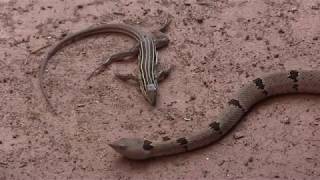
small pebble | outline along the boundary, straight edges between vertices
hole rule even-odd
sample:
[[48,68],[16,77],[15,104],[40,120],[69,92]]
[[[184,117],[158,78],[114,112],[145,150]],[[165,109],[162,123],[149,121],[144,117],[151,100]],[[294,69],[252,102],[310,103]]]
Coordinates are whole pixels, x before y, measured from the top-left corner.
[[221,166],[227,161],[223,160],[219,162],[218,165]]
[[77,107],[84,107],[86,105],[84,104],[78,104]]
[[233,138],[236,139],[240,139],[246,136],[241,132],[236,132],[233,134]]
[[125,16],[125,13],[119,12],[113,12],[114,16],[115,15]]
[[198,24],[202,24],[204,20],[203,18],[199,18],[197,19],[196,19],[198,23]]
[[167,120],[172,121],[175,119],[173,116],[168,114],[167,116]]
[[161,131],[157,132],[161,135],[162,135],[167,133],[163,130],[159,130]]
[[294,12],[298,11],[298,8],[296,7],[294,7],[290,9],[289,12],[296,13]]
[[258,40],[262,40],[263,38],[259,36],[257,36],[256,39]]
[[247,166],[249,165],[249,163],[253,162],[253,157],[250,157],[244,165]]
[[286,118],[280,121],[280,123],[288,125],[286,124],[290,124],[290,120],[287,116]]
[[189,118],[185,117],[184,120],[187,121],[191,121],[192,119],[193,118]]
[[283,34],[285,33],[283,29],[279,29],[278,33]]
[[164,141],[167,141],[171,139],[167,136],[166,136],[162,137],[163,142]]
[[193,95],[191,96],[189,101],[192,101],[196,99],[196,96]]
[[61,36],[61,38],[63,38],[67,36],[67,33],[62,33]]
[[202,171],[204,179],[205,178],[206,178],[209,172],[208,170],[204,170],[205,171]]

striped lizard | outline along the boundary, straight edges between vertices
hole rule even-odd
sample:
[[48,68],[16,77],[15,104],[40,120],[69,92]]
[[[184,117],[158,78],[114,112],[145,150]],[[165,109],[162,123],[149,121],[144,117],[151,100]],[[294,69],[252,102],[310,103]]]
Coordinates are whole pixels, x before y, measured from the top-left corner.
[[147,33],[133,26],[124,24],[109,24],[94,26],[67,36],[51,48],[44,59],[42,61],[40,66],[39,79],[40,89],[49,109],[53,112],[55,112],[50,102],[43,83],[46,68],[51,57],[55,55],[55,53],[64,47],[73,42],[84,38],[90,36],[103,33],[121,33],[133,38],[138,42],[134,47],[125,52],[118,53],[111,56],[100,66],[94,71],[90,75],[87,79],[88,80],[95,75],[101,72],[104,68],[113,62],[125,60],[128,57],[134,56],[138,54],[138,59],[139,73],[137,77],[132,74],[116,74],[117,77],[123,80],[131,79],[138,82],[142,93],[146,100],[153,106],[156,104],[156,98],[157,94],[158,82],[166,78],[172,69],[171,67],[157,71],[158,59],[156,49],[164,47],[169,43],[169,39],[163,33],[167,28],[171,21],[169,18],[166,23],[159,29],[159,32]]

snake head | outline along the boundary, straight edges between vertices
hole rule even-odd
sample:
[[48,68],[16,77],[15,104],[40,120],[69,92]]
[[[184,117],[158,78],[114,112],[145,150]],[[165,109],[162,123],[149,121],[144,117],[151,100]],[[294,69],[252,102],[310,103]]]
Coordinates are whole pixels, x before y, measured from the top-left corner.
[[127,158],[130,159],[140,160],[149,158],[150,156],[150,148],[147,147],[153,147],[149,144],[151,143],[148,144],[149,141],[141,139],[135,138],[123,138],[121,139],[109,144],[109,146],[113,148],[114,150],[122,155]]

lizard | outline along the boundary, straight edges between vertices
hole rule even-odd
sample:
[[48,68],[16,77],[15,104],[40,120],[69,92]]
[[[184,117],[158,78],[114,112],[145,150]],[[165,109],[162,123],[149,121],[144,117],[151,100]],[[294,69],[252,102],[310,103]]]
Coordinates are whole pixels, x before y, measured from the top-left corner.
[[133,38],[139,43],[127,51],[118,53],[111,56],[100,66],[94,71],[90,75],[87,79],[88,80],[95,75],[99,73],[107,66],[113,62],[125,60],[126,57],[138,55],[138,60],[139,72],[138,76],[134,76],[131,74],[116,74],[117,77],[123,80],[133,79],[139,83],[140,89],[145,99],[153,106],[156,104],[157,91],[159,82],[167,77],[171,71],[172,67],[157,71],[158,57],[156,49],[161,48],[168,45],[169,40],[165,34],[163,33],[171,22],[171,19],[167,19],[166,23],[160,28],[158,32],[154,32],[153,34],[145,32],[132,25],[122,24],[103,24],[90,27],[67,36],[52,47],[48,52],[45,58],[41,61],[39,75],[39,79],[40,89],[48,107],[53,112],[55,112],[50,102],[43,83],[46,69],[50,59],[61,49],[69,44],[86,37],[103,33],[121,33]]

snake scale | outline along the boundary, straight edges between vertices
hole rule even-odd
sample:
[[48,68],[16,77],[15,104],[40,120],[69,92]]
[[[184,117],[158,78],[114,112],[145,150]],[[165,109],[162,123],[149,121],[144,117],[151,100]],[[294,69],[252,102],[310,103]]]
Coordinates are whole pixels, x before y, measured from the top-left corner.
[[123,138],[110,144],[109,144],[112,148],[123,156],[129,159],[142,160],[156,157],[176,154],[190,151],[207,146],[219,140],[235,126],[254,105],[261,101],[274,96],[286,94],[306,93],[309,94],[320,94],[320,71],[302,71],[293,70],[289,71],[275,73],[259,78],[257,78],[243,86],[239,90],[228,102],[225,106],[223,111],[204,129],[198,132],[196,132],[184,137],[176,138],[161,142],[155,142],[144,139],[134,138]]

